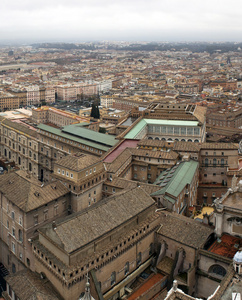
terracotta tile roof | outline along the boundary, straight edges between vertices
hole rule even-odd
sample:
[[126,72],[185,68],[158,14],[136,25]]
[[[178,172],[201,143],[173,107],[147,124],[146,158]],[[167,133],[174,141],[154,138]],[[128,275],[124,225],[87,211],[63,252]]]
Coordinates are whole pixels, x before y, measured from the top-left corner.
[[138,149],[132,148],[130,150],[133,155],[146,157],[149,158],[157,158],[173,160],[178,158],[178,154],[175,152],[171,150],[172,151],[156,151],[144,149]]
[[149,194],[151,194],[155,192],[156,191],[160,190],[160,187],[152,184],[144,183],[138,181],[134,181],[123,178],[117,177],[118,176],[113,176],[112,181],[107,180],[105,181],[105,185],[110,185],[108,186],[116,187],[122,189],[126,189],[134,188],[138,186],[141,186],[143,190],[144,190]]
[[201,147],[201,144],[199,143],[189,142],[179,141],[175,141],[174,144],[173,150],[176,151],[181,152],[179,151],[184,152],[182,151],[191,152],[199,152]]
[[212,229],[201,224],[196,221],[175,213],[161,212],[160,215],[161,225],[157,232],[159,234],[167,237],[180,243],[197,249],[202,247],[211,233],[213,233]]
[[147,139],[143,139],[139,141],[137,145],[140,147],[141,146],[159,147],[164,148],[162,147],[172,148],[174,144],[172,141],[170,142],[165,141],[161,140]]
[[58,300],[63,299],[55,290],[51,283],[46,279],[41,279],[39,274],[37,274],[29,270],[23,270],[11,275],[6,276],[5,278],[7,282],[15,293],[18,298],[22,300],[36,299],[41,300]]
[[110,163],[105,162],[105,166],[106,166],[108,172],[116,173],[128,159],[132,157],[132,152],[131,154],[130,148],[126,148],[121,154]]
[[83,211],[70,216],[70,217],[59,223],[57,221],[56,229],[53,231],[52,224],[48,224],[40,229],[39,230],[42,234],[54,239],[57,244],[67,252],[69,253],[78,249],[106,234],[126,222],[155,204],[154,200],[141,188],[137,186],[137,188],[122,192],[109,197],[95,204],[89,208]]
[[41,187],[41,182],[37,180],[32,177],[30,178],[26,177],[27,173],[23,171],[18,171],[5,174],[1,176],[0,187],[0,192],[4,194],[7,199],[9,200],[22,210],[26,212],[33,210],[43,205],[64,195],[69,193],[69,191],[61,182],[57,181]]
[[201,149],[229,149],[236,149],[236,151],[239,147],[239,145],[238,144],[230,143],[202,143],[201,145]]
[[100,160],[100,158],[88,154],[84,154],[80,152],[70,155],[68,155],[56,161],[56,165],[61,166],[74,171],[80,171],[93,165],[99,162]]

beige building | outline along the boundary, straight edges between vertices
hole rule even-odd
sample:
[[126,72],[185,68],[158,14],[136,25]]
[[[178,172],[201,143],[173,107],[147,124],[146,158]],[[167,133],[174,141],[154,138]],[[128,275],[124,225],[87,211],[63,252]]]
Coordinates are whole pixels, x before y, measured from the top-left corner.
[[104,299],[115,299],[125,294],[125,287],[145,269],[151,264],[151,259],[154,252],[154,246],[155,231],[159,226],[159,216],[154,211],[154,201],[140,187],[111,196],[92,206],[87,210],[73,215],[62,221],[44,226],[39,231],[39,238],[34,240],[32,244],[33,252],[35,256],[36,271],[44,273],[46,276],[65,299],[78,299],[80,292],[85,290],[86,274],[89,272],[94,274],[95,280],[93,287],[97,295],[99,290]]
[[15,96],[7,92],[1,92],[0,90],[0,111],[10,110],[14,109],[19,108],[20,103],[19,102],[19,97],[17,96]]
[[39,144],[38,146],[37,132],[34,130],[28,127],[1,117],[0,129],[1,139],[0,150],[0,154],[2,158],[8,161],[13,161],[20,169],[28,171],[35,177],[38,178],[38,158]]
[[56,181],[48,185],[44,185],[26,172],[20,170],[16,172],[11,172],[2,176],[0,183],[1,207],[1,261],[11,274],[17,271],[22,270],[25,266],[35,271],[35,268],[31,248],[30,239],[37,235],[37,231],[40,226],[61,216],[67,215],[70,198],[68,189],[60,182]]
[[59,127],[61,127],[75,123],[88,122],[90,122],[90,118],[88,118],[80,117],[74,114],[55,108],[46,106],[43,106],[39,108],[34,108],[32,111],[32,119],[35,123],[40,124],[51,123]]
[[85,154],[79,152],[72,155],[66,156],[60,159],[55,162],[52,177],[54,177],[63,183],[71,192],[71,211],[76,212],[81,211],[99,201],[102,197],[102,193],[103,183],[106,179],[106,171],[103,163],[100,158]]

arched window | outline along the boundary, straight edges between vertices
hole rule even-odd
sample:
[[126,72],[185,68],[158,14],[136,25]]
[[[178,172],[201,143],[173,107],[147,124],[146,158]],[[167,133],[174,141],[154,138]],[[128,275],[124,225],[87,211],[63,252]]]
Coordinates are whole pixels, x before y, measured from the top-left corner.
[[216,275],[224,277],[226,275],[226,271],[225,268],[219,265],[215,264],[216,265],[212,265],[209,269],[208,272],[213,274]]
[[111,277],[111,285],[114,285],[116,282],[116,272],[114,272],[116,271],[112,272]]
[[208,167],[208,158],[206,158],[205,161],[205,167]]
[[32,165],[33,164],[29,163],[29,171],[32,171]]
[[222,157],[221,161],[221,165],[223,168],[224,164],[224,159]]
[[213,160],[213,166],[215,167],[217,163],[217,159],[215,157]]

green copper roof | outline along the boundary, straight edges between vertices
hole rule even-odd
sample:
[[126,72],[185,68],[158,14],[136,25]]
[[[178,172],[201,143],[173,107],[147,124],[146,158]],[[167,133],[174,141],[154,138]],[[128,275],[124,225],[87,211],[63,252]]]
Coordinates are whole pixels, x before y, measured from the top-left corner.
[[116,141],[114,136],[97,132],[83,127],[81,124],[73,124],[71,125],[65,126],[62,130],[62,132],[68,133],[74,135],[78,137],[81,137],[85,139],[94,141],[101,144],[109,146],[113,146],[118,142]]
[[154,184],[162,186],[161,190],[158,191],[152,194],[152,196],[164,194],[169,194],[175,197],[175,198],[178,197],[181,192],[185,187],[187,184],[191,184],[193,178],[196,172],[196,170],[198,166],[198,162],[194,161],[190,160],[192,161],[185,162],[181,162],[177,168],[177,165],[172,168],[161,173],[158,177],[154,183]]
[[181,126],[194,126],[192,127],[198,126],[199,122],[197,121],[193,121],[175,120],[170,120],[152,119],[143,119],[131,129],[130,132],[127,133],[124,138],[127,139],[135,139],[140,132],[142,130],[148,125],[154,125]]
[[127,139],[135,139],[138,134],[147,126],[147,123],[145,119],[143,119],[134,126],[128,134],[126,134],[124,138]]
[[109,150],[112,145],[108,146],[110,145],[105,144],[105,142],[106,134],[97,133],[103,135],[103,139],[104,143],[99,143],[97,139],[94,138],[98,136],[96,136],[94,131],[88,129],[82,128],[82,130],[88,131],[89,135],[86,139],[87,131],[83,136],[81,131],[78,131],[78,134],[74,134],[74,135],[68,132],[64,132],[61,129],[46,125],[42,124],[39,124],[38,127],[41,130],[43,130],[63,138],[91,147],[101,150],[105,151]]

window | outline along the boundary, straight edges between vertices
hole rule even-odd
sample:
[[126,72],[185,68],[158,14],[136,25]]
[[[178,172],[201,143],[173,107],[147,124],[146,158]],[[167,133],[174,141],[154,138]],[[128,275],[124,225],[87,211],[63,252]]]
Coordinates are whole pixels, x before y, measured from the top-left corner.
[[69,176],[69,172],[67,170],[66,175],[68,178]]
[[215,157],[213,160],[213,166],[216,167],[217,161]]
[[18,238],[20,242],[23,242],[23,235],[22,230],[19,229],[18,234]]
[[73,173],[72,174],[71,172],[70,177],[73,178]]
[[12,234],[14,238],[15,236],[15,228],[12,228]]
[[96,172],[96,167],[94,167],[93,170],[93,172]]
[[16,273],[16,267],[14,263],[12,263],[12,273]]
[[86,176],[88,176],[88,171],[86,171]]
[[114,272],[116,271],[112,272],[111,277],[111,285],[114,285],[116,281],[116,272]]
[[38,216],[34,216],[34,225],[38,225]]
[[152,255],[154,252],[154,245],[155,244],[151,243],[149,249],[149,255]]
[[12,210],[11,217],[14,221],[15,217],[15,214]]
[[208,167],[208,158],[206,158],[205,161],[205,167]]
[[65,175],[65,171],[63,169],[62,171],[62,175]]
[[226,274],[226,272],[225,268],[221,267],[223,266],[218,265],[214,264],[216,265],[212,265],[209,269],[208,272],[211,273],[212,273],[216,275],[224,277]]
[[89,173],[92,174],[92,170],[91,169]]
[[115,188],[114,189],[113,187],[112,192],[115,193]]
[[224,164],[224,159],[222,157],[221,161],[221,165],[223,168]]
[[15,249],[15,243],[12,242],[12,251],[14,254],[16,250]]
[[126,276],[129,272],[129,262],[126,262],[124,269],[124,273]]
[[139,252],[137,256],[137,266],[141,264],[142,258],[141,252]]

